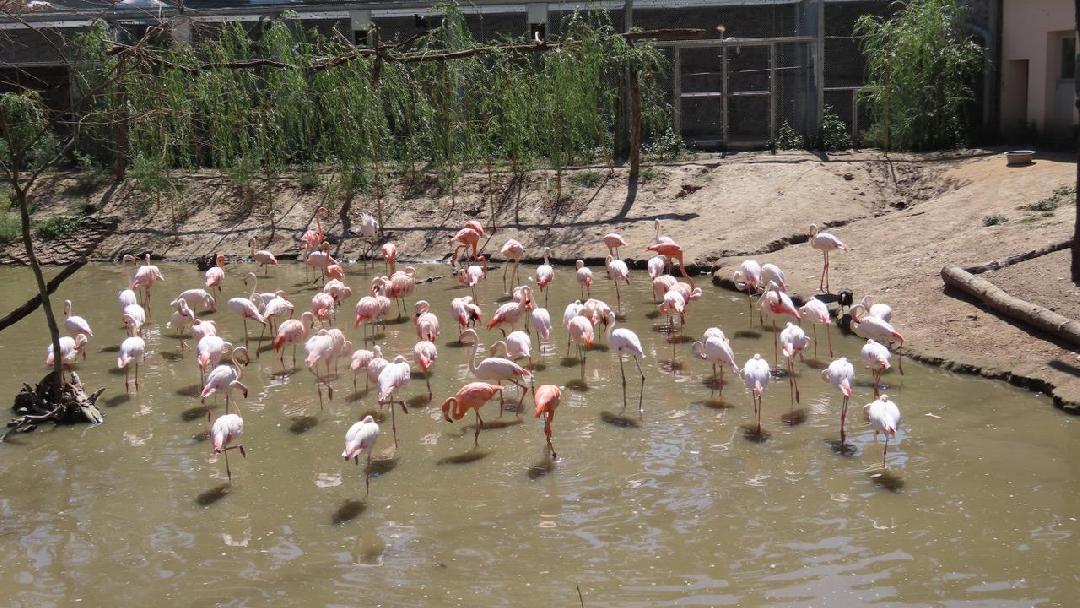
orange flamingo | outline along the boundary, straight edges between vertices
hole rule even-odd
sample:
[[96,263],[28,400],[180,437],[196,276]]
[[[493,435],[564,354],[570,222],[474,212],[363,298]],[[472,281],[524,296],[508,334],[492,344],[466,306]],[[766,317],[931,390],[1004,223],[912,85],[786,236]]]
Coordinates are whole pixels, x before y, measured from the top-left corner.
[[479,382],[473,382],[464,386],[453,396],[446,399],[441,406],[446,421],[451,423],[464,417],[470,409],[474,411],[476,419],[476,426],[474,434],[474,447],[478,447],[478,436],[483,426],[483,422],[479,414],[479,409],[492,398],[503,390],[502,386]]
[[557,459],[557,455],[552,444],[552,436],[551,425],[554,418],[556,409],[560,403],[561,397],[561,391],[557,385],[542,385],[534,389],[535,415],[538,418],[544,415],[544,431],[547,443],[547,447],[551,454],[552,460]]
[[470,226],[466,225],[451,238],[451,243],[454,247],[451,254],[451,265],[455,265],[459,251],[471,249],[471,259],[477,260],[479,240],[483,233]]
[[683,257],[683,248],[676,243],[672,242],[670,243],[654,243],[646,248],[647,251],[651,251],[663,256],[677,260],[679,264],[680,273],[689,281],[691,288],[695,287],[693,279],[687,274]]

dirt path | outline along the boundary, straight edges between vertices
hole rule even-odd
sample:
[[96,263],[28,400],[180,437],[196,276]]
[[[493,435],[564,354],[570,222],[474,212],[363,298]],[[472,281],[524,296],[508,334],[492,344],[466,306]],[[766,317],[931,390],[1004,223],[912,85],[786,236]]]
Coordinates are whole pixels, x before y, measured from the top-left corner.
[[[659,219],[662,231],[683,245],[689,261],[727,276],[746,255],[781,265],[796,293],[811,294],[817,286],[822,257],[805,243],[810,223],[828,227],[854,249],[851,253],[833,256],[832,287],[874,294],[896,308],[896,322],[915,354],[930,361],[1051,390],[1058,405],[1080,404],[1080,359],[1073,353],[1024,328],[1001,320],[970,302],[945,294],[938,273],[943,265],[982,263],[1066,239],[1071,235],[1074,208],[1068,204],[1048,213],[1019,210],[1073,181],[1075,166],[1067,157],[1043,158],[1025,168],[1007,169],[997,150],[954,155],[894,155],[889,162],[876,153],[855,153],[822,158],[808,153],[740,154],[727,157],[703,156],[685,162],[647,167],[637,191],[628,191],[625,172],[601,167],[565,172],[562,201],[554,202],[554,173],[534,171],[516,188],[505,175],[468,174],[450,197],[432,180],[421,187],[396,187],[384,208],[388,237],[398,243],[404,259],[441,260],[449,251],[449,238],[466,218],[478,218],[490,226],[489,201],[497,202],[499,228],[487,248],[491,254],[510,236],[524,242],[530,258],[542,255],[542,246],[551,246],[555,258],[602,260],[606,252],[599,240],[606,232],[619,231],[631,244],[621,256],[643,260]],[[86,195],[74,193],[75,176],[57,176],[40,189],[38,216],[77,212],[90,203],[96,217],[118,217],[120,226],[96,245],[96,255],[106,258],[146,251],[171,259],[190,259],[213,252],[246,256],[249,235],[274,252],[296,253],[298,238],[311,224],[315,207],[329,203],[334,217],[326,229],[347,259],[354,259],[371,244],[340,233],[342,196],[327,198],[324,187],[302,192],[297,175],[259,186],[260,198],[254,209],[245,208],[234,187],[218,174],[200,173],[179,177],[183,192],[174,203],[185,219],[176,229],[169,224],[169,208],[157,209],[130,183],[104,184]],[[1067,253],[1061,252],[984,275],[1012,294],[1032,299],[1075,317],[1077,287],[1068,280]],[[354,227],[361,211],[377,212],[374,198],[358,194],[348,206]],[[1003,215],[1005,223],[984,227],[983,217]]]

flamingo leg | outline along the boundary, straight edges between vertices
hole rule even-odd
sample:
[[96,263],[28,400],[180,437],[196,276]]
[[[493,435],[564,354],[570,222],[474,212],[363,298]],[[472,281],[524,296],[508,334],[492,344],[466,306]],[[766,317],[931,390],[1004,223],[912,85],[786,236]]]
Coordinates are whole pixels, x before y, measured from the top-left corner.
[[479,408],[473,410],[476,418],[476,427],[474,433],[474,448],[478,448],[478,440],[479,434],[483,426],[483,422],[479,414]]
[[139,387],[139,364],[140,363],[136,362],[135,367],[135,385],[137,391]]
[[812,323],[812,328],[813,338],[812,340],[814,348],[814,354],[815,360],[817,357],[817,351],[816,344],[817,346],[816,327],[816,323]]
[[394,404],[391,400],[390,404],[392,423],[392,428],[394,440],[394,445],[396,449],[398,445],[396,433],[396,418],[395,413]]
[[554,413],[550,412],[545,417],[545,425],[544,430],[547,443],[547,447],[551,454],[553,460],[557,459],[557,454],[554,449],[552,443],[552,434],[551,425]]
[[[502,417],[504,410],[504,395],[502,390],[499,391],[500,397],[500,412],[499,416]],[[501,381],[497,382],[498,386],[502,387]]]
[[885,435],[885,443],[883,452],[882,465],[883,469],[887,470],[886,459],[889,439],[889,435],[887,432]]
[[[428,398],[430,402],[433,397],[433,393],[430,384],[430,371],[425,374],[425,382],[427,387],[428,393]],[[354,385],[355,383],[355,376],[354,378]],[[355,385],[354,388],[355,390]]]
[[223,451],[225,461],[227,476],[230,482],[231,482],[231,472],[228,461],[228,449],[224,450]]
[[634,357],[634,361],[639,373],[641,381],[641,385],[639,395],[639,417],[643,417],[643,395],[645,380],[645,376],[636,357]]
[[619,361],[622,386],[623,402],[624,400],[623,408],[624,412],[627,404],[627,385],[623,363],[623,357],[620,351],[617,356]]
[[618,284],[618,280],[614,280],[617,299],[617,310],[621,315],[621,297],[619,288]]
[[841,435],[841,446],[843,446],[846,440],[845,425],[846,415],[848,407],[848,398],[844,397],[842,406],[840,431]]
[[370,487],[371,465],[371,453],[369,449],[367,456],[367,464],[365,472],[365,499],[370,493]]

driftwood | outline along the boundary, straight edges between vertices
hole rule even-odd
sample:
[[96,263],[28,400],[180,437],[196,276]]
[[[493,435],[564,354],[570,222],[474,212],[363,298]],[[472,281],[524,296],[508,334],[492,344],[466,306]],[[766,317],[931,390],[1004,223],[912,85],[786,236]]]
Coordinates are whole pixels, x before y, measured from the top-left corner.
[[1080,321],[1070,319],[1043,307],[1012,296],[990,282],[956,266],[945,266],[940,273],[947,287],[952,287],[976,298],[992,310],[1003,315],[1020,321],[1045,332],[1058,339],[1075,346],[1080,346]]
[[69,372],[71,383],[63,383],[58,399],[55,395],[54,372],[49,372],[34,388],[24,383],[21,391],[17,394],[12,408],[16,415],[6,424],[9,428],[6,434],[33,431],[41,422],[51,422],[55,424],[102,423],[104,419],[96,406],[96,401],[105,389],[100,389],[89,396],[85,391],[76,372]]
[[1036,258],[1051,253],[1071,247],[1072,239],[1067,240],[1049,245],[1023,253],[1010,256],[1002,260],[993,260],[982,264],[967,266],[962,269],[972,274],[980,274],[985,272],[997,270],[1021,262]]
[[[41,302],[40,294],[34,296],[25,303],[0,319],[0,332],[32,313],[40,306]],[[59,274],[48,282],[46,286],[47,294],[53,294],[62,282],[68,278],[88,262],[85,258],[81,258],[65,267]]]

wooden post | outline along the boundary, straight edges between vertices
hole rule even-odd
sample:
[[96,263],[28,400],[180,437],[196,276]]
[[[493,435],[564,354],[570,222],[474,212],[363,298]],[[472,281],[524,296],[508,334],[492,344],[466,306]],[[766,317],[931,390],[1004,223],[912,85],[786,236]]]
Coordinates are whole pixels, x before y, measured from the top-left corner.
[[[1071,254],[1071,277],[1074,283],[1080,283],[1080,145],[1076,149],[1076,209],[1076,216],[1074,224],[1074,233]],[[1080,112],[1080,36],[1078,36],[1075,51],[1075,63],[1074,84],[1075,88],[1074,99],[1075,108]],[[1080,33],[1080,0],[1075,0],[1076,31]]]
[[630,127],[630,181],[636,181],[639,176],[642,132],[641,102],[638,73],[636,66],[631,64],[630,71],[630,103],[631,109],[630,118],[631,122]]
[[886,61],[886,70],[883,94],[884,128],[884,153],[887,158],[890,148],[890,133],[889,110],[889,92],[891,67]]
[[673,48],[672,72],[673,94],[673,110],[674,130],[681,139],[682,135],[682,117],[681,98],[682,94],[681,75],[681,48],[677,43]]

